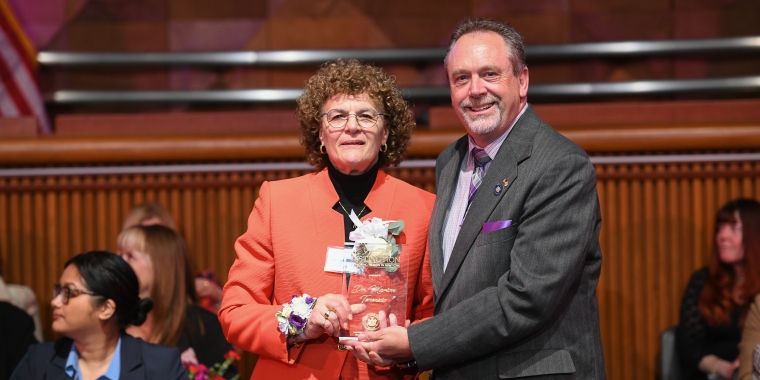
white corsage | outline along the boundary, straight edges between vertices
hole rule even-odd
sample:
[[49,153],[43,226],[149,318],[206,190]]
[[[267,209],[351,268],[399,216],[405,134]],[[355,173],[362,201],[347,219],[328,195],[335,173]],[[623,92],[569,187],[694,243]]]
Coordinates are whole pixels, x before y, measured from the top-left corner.
[[358,266],[382,267],[388,272],[395,272],[399,267],[399,258],[402,247],[396,242],[395,237],[401,234],[404,228],[404,220],[390,221],[384,221],[379,218],[370,218],[361,223],[352,212],[350,217],[358,227],[349,234],[349,239],[355,242],[353,253],[354,263]]
[[278,322],[278,328],[283,335],[295,337],[301,335],[310,315],[312,310],[316,303],[317,298],[310,297],[307,293],[300,296],[294,295],[289,303],[284,303],[282,309],[276,315]]

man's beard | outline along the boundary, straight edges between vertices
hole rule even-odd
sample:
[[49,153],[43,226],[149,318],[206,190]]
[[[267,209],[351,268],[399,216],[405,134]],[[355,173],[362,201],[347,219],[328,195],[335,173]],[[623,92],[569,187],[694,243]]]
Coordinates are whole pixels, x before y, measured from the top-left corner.
[[476,104],[481,105],[489,103],[493,103],[492,107],[496,108],[495,113],[490,115],[482,115],[473,117],[467,112],[467,108],[471,108],[474,104],[470,99],[460,104],[460,111],[469,130],[479,135],[489,134],[498,128],[502,122],[504,111],[502,107],[502,103],[496,98],[492,96],[488,96]]

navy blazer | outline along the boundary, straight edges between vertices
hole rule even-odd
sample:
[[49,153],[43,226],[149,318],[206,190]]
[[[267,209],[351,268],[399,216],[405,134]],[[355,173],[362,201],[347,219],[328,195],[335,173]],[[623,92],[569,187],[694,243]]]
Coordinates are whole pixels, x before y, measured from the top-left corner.
[[[141,339],[135,338],[122,332],[120,380],[162,379],[187,379],[187,375],[181,364],[180,353],[176,347],[169,347],[147,343]],[[68,338],[62,338],[56,341],[32,345],[11,376],[11,380],[41,379],[50,380],[68,380],[72,379],[65,373],[65,366],[73,341]]]

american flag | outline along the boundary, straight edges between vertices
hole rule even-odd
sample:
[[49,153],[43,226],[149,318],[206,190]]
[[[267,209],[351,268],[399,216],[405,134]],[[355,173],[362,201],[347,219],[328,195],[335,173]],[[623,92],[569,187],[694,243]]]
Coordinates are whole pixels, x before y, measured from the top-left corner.
[[45,111],[44,104],[34,73],[36,68],[36,50],[24,32],[6,0],[0,0],[0,117],[12,117],[35,116],[40,133],[51,133],[51,127]]

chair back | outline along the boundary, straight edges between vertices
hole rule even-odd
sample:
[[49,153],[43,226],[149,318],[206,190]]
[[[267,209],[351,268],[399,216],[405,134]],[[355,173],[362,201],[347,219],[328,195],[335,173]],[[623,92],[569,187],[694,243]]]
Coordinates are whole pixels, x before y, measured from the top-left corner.
[[675,343],[676,327],[670,327],[661,334],[661,353],[660,357],[661,361],[661,380],[682,380],[681,370]]

